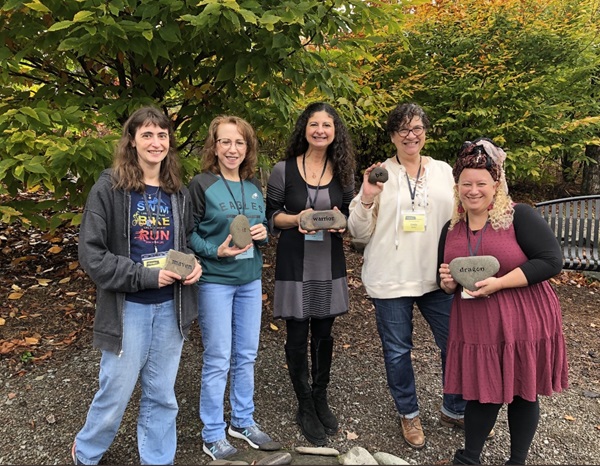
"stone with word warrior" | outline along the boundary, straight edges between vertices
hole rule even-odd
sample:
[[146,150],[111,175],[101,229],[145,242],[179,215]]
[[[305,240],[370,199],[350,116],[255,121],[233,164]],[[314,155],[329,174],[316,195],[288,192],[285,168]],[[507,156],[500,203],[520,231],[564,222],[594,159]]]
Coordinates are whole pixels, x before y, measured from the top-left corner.
[[308,211],[301,215],[300,220],[300,227],[307,231],[327,230],[331,229],[338,230],[346,228],[347,222],[346,218],[340,210],[330,210]]
[[185,280],[188,275],[192,272],[195,266],[196,260],[195,256],[192,254],[187,254],[176,250],[170,249],[167,254],[166,259],[166,263],[164,267],[165,270],[173,271],[182,277],[182,280]]
[[458,257],[452,260],[449,265],[451,274],[455,281],[468,290],[473,291],[477,290],[475,283],[495,275],[498,271],[500,266],[498,261],[494,256],[484,255],[482,256]]
[[380,182],[385,183],[388,179],[389,175],[388,174],[388,170],[383,167],[380,166],[375,168],[370,172],[368,179],[369,183],[374,184],[378,182]]
[[230,232],[232,236],[232,240],[235,246],[239,248],[243,248],[252,243],[252,237],[250,231],[250,226],[248,218],[244,215],[239,214],[235,217],[230,225]]

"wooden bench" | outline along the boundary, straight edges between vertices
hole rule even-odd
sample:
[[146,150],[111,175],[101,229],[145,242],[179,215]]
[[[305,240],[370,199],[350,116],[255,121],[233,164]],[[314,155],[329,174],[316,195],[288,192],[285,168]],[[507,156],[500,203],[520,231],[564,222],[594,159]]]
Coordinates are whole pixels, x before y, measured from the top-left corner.
[[546,220],[560,243],[563,251],[563,268],[569,270],[600,271],[600,253],[599,249],[600,235],[600,195],[589,195],[538,202],[535,207]]

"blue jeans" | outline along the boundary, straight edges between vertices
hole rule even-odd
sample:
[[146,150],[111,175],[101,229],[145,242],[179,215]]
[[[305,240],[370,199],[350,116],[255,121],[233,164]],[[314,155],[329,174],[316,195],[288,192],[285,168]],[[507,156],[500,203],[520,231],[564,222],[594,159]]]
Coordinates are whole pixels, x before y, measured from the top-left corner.
[[200,283],[199,292],[199,320],[204,348],[199,412],[203,425],[202,435],[204,442],[211,443],[225,438],[224,403],[225,391],[229,372],[230,384],[231,423],[236,427],[248,427],[254,425],[254,368],[258,350],[262,307],[262,287],[260,279],[243,285],[224,285],[212,283]]
[[[449,327],[449,318],[453,296],[445,294],[442,290],[437,290],[418,297],[403,297],[391,299],[372,299],[375,306],[377,326],[383,349],[388,385],[398,411],[401,417],[413,418],[419,414],[419,410],[415,385],[415,379],[411,357],[411,351],[413,347],[413,304],[417,304],[421,313],[431,328],[436,344],[441,349],[442,371],[442,386],[443,384],[446,358],[446,349]],[[444,394],[442,410],[445,414],[458,419],[463,416],[466,403],[460,395]]]
[[183,344],[183,340],[177,322],[174,300],[157,304],[142,304],[125,301],[123,313],[123,334],[121,355],[103,350],[100,364],[99,387],[90,406],[85,424],[75,438],[77,458],[85,464],[97,464],[114,439],[137,381],[141,379],[141,397],[137,425],[138,448],[141,464],[173,464],[177,445],[176,420],[178,409],[174,388]]

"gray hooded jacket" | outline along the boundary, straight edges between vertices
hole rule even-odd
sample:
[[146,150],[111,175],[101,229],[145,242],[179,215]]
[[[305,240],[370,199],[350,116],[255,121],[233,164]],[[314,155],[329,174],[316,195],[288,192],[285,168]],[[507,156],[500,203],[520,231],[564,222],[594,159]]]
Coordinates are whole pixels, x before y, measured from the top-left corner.
[[[112,170],[108,169],[103,171],[89,193],[84,211],[80,228],[78,250],[80,264],[97,286],[96,306],[93,337],[93,345],[102,350],[106,350],[119,354],[122,348],[123,324],[123,309],[126,293],[131,293],[146,289],[158,289],[159,269],[149,268],[130,260],[130,215],[131,197],[129,192],[113,189]],[[187,246],[187,239],[194,227],[191,199],[187,188],[183,187],[179,192],[171,195],[176,250],[187,253],[194,253]],[[179,328],[183,337],[187,338],[191,324],[197,315],[198,288],[196,284],[184,286],[179,281],[175,285],[175,303]]]

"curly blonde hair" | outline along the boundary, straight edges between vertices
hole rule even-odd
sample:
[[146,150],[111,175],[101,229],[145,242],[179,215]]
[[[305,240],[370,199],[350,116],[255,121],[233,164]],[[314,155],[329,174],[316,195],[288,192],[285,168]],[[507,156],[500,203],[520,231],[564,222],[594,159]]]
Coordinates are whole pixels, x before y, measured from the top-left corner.
[[[492,207],[489,211],[489,220],[491,225],[494,230],[504,229],[505,230],[509,228],[513,221],[514,211],[514,203],[509,195],[499,186],[494,197]],[[464,208],[459,210],[461,203],[458,192],[458,184],[454,184],[454,203],[453,212],[449,227],[450,231],[460,221],[466,221],[466,213]]]

